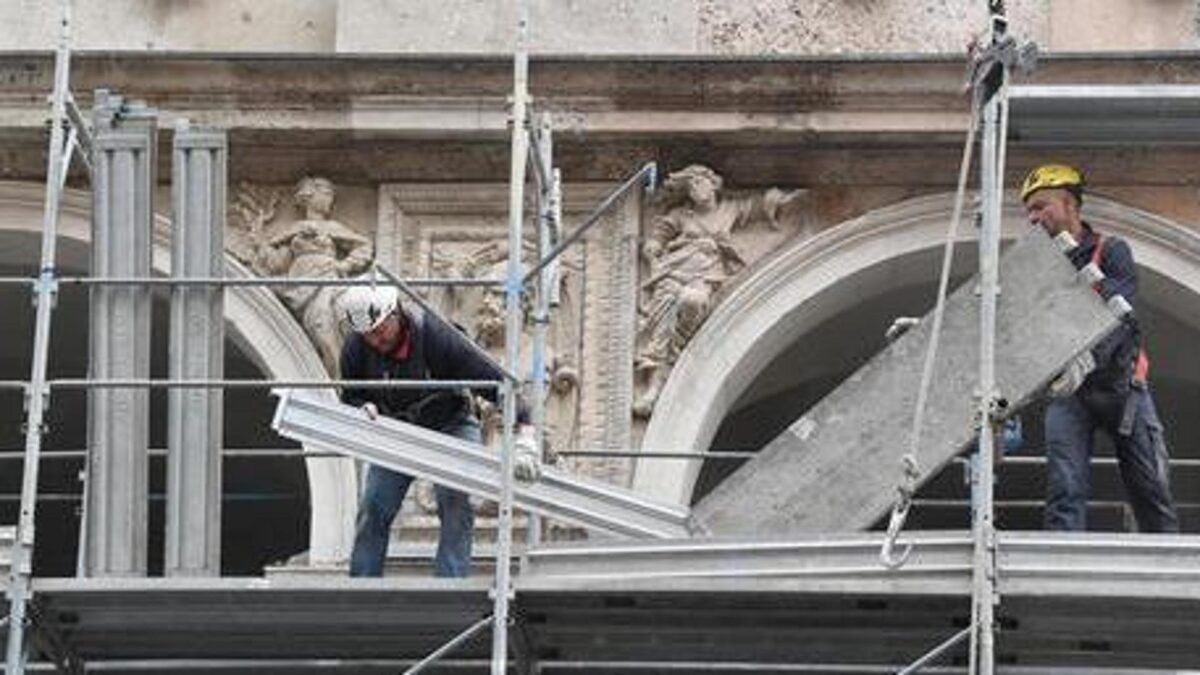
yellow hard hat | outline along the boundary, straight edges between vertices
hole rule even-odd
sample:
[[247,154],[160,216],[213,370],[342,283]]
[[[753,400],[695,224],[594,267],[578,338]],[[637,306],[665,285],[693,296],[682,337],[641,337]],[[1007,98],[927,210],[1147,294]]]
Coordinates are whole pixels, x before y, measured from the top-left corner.
[[1077,197],[1081,197],[1082,192],[1085,182],[1082,173],[1075,168],[1064,164],[1045,164],[1035,168],[1029,172],[1024,181],[1021,190],[1021,198],[1024,202],[1030,195],[1039,190],[1049,188],[1064,188],[1072,191]]

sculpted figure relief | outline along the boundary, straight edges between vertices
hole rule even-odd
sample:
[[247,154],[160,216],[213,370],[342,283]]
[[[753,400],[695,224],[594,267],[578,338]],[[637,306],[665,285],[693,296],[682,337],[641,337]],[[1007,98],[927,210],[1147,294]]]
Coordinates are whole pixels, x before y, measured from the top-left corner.
[[[292,198],[301,218],[285,224],[272,224],[282,195],[279,190],[243,185],[234,198],[232,223],[240,223],[243,231],[240,245],[230,246],[234,253],[261,275],[295,278],[342,278],[354,276],[368,270],[372,260],[372,246],[368,239],[331,217],[336,191],[330,180],[317,177],[306,177],[297,182]],[[334,308],[336,299],[344,289],[340,287],[289,286],[276,288],[277,292],[301,322],[317,349],[330,376],[337,376],[341,338]]]
[[[506,314],[504,293],[501,287],[468,287],[434,287],[427,297],[444,315],[454,321],[498,362],[503,364],[506,358],[505,347]],[[544,357],[546,365],[547,389],[544,402],[549,454],[556,448],[574,447],[577,443],[579,417],[577,411],[579,374],[569,360],[558,356],[555,333],[548,332]],[[467,250],[441,245],[430,250],[429,277],[504,278],[507,253],[502,243],[473,244]],[[503,410],[485,400],[477,398],[484,445],[498,448]],[[523,369],[528,369],[532,353],[532,306],[528,303],[522,308],[521,363]],[[417,502],[426,513],[436,513],[432,488],[426,481],[417,483]],[[480,515],[490,517],[496,514],[495,502],[483,500],[476,507]],[[551,320],[551,327],[560,326],[564,318]],[[563,292],[564,304],[569,305],[569,293]],[[526,400],[531,401],[530,392],[525,391]],[[563,266],[564,284],[568,269]]]
[[633,413],[641,418],[649,416],[673,365],[682,350],[710,312],[716,291],[748,264],[733,238],[735,230],[760,221],[775,230],[801,202],[806,190],[786,192],[773,188],[760,195],[741,198],[721,198],[722,177],[704,165],[692,165],[668,175],[662,188],[660,203],[665,212],[654,219],[641,250],[648,270],[641,284],[643,294],[639,318],[638,351],[635,367],[643,392],[634,402]]
[[[558,346],[559,334],[571,334],[563,329],[570,320],[569,266],[560,266],[563,303],[549,327],[544,354],[546,369],[547,392],[545,400],[548,438],[551,448],[573,447],[577,440],[577,415],[575,409],[579,379],[577,368]],[[500,363],[505,359],[505,324],[504,293],[501,287],[492,286],[480,288],[453,289],[441,298],[441,303],[448,315],[463,321],[469,334]],[[471,278],[502,278],[505,273],[507,254],[503,246],[493,242],[456,254],[443,253],[435,264],[436,274]],[[521,363],[526,370],[531,362],[533,330],[533,306],[528,304],[522,308]],[[483,414],[485,440],[493,431],[499,429],[499,412],[494,410],[495,415]]]

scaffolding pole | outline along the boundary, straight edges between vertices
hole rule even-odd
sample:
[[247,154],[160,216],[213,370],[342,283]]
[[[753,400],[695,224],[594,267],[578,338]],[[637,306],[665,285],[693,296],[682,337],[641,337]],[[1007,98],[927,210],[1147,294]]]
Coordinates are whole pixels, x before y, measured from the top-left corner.
[[[529,13],[528,0],[516,0],[517,20],[511,121],[512,127],[510,173],[508,246],[505,294],[506,320],[506,365],[510,372],[519,372],[519,346],[521,323],[522,263],[521,258],[523,238],[524,196],[529,146],[529,131],[527,126]],[[517,410],[516,399],[518,382],[508,380],[504,383],[503,414],[503,442],[501,468],[501,487],[493,595],[493,618],[491,675],[504,675],[507,663],[508,645],[509,602],[512,596],[511,571],[513,508],[513,470],[514,428]]]
[[[996,435],[1000,418],[1001,393],[997,389],[995,365],[997,298],[1000,291],[999,262],[1004,180],[1007,109],[1006,96],[1007,64],[999,57],[985,64],[974,102],[984,106],[980,164],[981,228],[978,241],[980,289],[980,352],[977,417],[979,424],[977,472],[973,486],[973,503],[972,627],[968,668],[972,675],[994,675],[996,634],[995,609],[1000,601],[997,583],[997,544],[994,495]],[[1007,23],[1002,0],[989,0],[989,40],[991,48],[998,49],[1006,36]]]
[[[545,112],[538,115],[533,137],[533,148],[530,154],[536,170],[538,192],[537,249],[539,261],[546,257],[556,243],[560,235],[561,211],[561,174],[553,165],[552,124],[550,114]],[[536,431],[538,461],[546,460],[545,400],[547,386],[546,379],[548,366],[545,362],[545,348],[551,305],[558,303],[558,258],[540,270],[536,286],[531,367],[531,421]],[[541,516],[530,513],[527,529],[527,547],[531,548],[541,543]]]
[[55,278],[56,243],[61,191],[66,171],[64,126],[69,85],[71,22],[71,0],[60,0],[60,29],[55,64],[39,278],[35,286],[36,316],[30,382],[26,394],[25,458],[18,525],[10,562],[8,633],[6,652],[6,674],[21,675],[25,672],[25,646],[26,606],[29,598],[35,533],[35,518],[39,461],[45,414],[49,404],[49,390],[46,385],[51,316],[57,288]]

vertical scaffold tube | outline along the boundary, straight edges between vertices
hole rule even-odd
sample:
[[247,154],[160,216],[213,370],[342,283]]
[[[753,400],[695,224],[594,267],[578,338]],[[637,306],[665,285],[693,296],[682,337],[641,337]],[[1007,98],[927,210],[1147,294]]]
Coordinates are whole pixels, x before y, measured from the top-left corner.
[[55,64],[39,278],[36,288],[36,319],[30,381],[26,394],[27,415],[23,475],[18,524],[10,562],[8,632],[6,652],[6,674],[21,675],[25,672],[25,642],[26,604],[29,596],[35,535],[35,516],[41,443],[49,392],[46,379],[52,309],[54,305],[56,244],[61,188],[65,171],[64,123],[69,80],[71,21],[71,0],[60,0],[61,21]]

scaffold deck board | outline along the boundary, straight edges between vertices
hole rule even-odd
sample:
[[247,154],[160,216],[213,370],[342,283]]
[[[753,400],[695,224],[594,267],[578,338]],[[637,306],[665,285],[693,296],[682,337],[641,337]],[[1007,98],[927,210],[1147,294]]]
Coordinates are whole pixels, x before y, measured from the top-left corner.
[[[878,565],[879,533],[798,538],[786,541],[715,540],[598,542],[533,549],[524,572],[515,578],[511,660],[546,672],[807,672],[894,673],[966,625],[970,614],[970,533],[963,531],[915,533],[913,558],[897,572]],[[489,579],[351,578],[335,576],[268,579],[34,579],[35,630],[69,649],[92,672],[208,673],[399,672],[491,612]],[[1163,674],[1200,665],[1193,622],[1200,611],[1200,536],[1001,532],[998,575],[1002,592],[998,654],[1000,673],[1112,673]],[[490,642],[486,629],[450,655],[447,672],[478,672],[486,668]],[[949,654],[932,672],[961,673],[960,651]],[[36,670],[48,667],[45,652],[34,656]]]
[[[485,498],[499,499],[501,484],[500,451],[386,417],[368,420],[360,409],[321,398],[308,391],[294,390],[281,393],[273,426],[282,435],[315,447],[327,449]],[[659,503],[625,488],[573,475],[548,465],[536,481],[514,483],[514,505],[518,508],[623,536],[668,538],[688,536],[688,510],[683,507]]]
[[[927,318],[863,366],[703,498],[693,509],[694,521],[700,530],[719,536],[777,536],[865,529],[877,521],[894,501],[903,476],[901,458],[906,452],[932,321]],[[998,393],[1015,411],[1028,402],[1077,354],[1084,351],[1116,326],[1117,318],[1041,229],[1032,229],[1005,252],[1001,259],[995,355]],[[917,457],[922,483],[975,440],[980,330],[974,278],[949,296],[945,307],[941,339]]]

